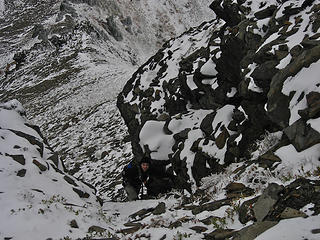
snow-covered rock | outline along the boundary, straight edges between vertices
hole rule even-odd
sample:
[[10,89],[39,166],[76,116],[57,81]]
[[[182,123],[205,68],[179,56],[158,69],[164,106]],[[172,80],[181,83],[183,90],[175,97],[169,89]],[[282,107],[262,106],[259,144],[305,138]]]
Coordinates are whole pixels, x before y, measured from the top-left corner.
[[[199,185],[203,177],[219,172],[232,163],[250,160],[257,141],[267,132],[271,133],[280,131],[284,132],[281,142],[272,147],[273,152],[285,145],[293,145],[298,153],[316,146],[320,141],[318,129],[320,113],[315,106],[318,101],[319,85],[316,71],[319,61],[319,1],[286,1],[282,3],[278,1],[224,1],[216,0],[210,6],[220,18],[203,24],[167,42],[160,50],[135,72],[118,97],[118,106],[129,130],[132,140],[133,152],[138,160],[144,155],[149,155],[155,160],[170,160],[174,171],[181,179],[181,187]],[[317,154],[312,157],[312,162],[317,158]],[[282,162],[287,161],[280,156]],[[235,16],[230,16],[231,11]]]

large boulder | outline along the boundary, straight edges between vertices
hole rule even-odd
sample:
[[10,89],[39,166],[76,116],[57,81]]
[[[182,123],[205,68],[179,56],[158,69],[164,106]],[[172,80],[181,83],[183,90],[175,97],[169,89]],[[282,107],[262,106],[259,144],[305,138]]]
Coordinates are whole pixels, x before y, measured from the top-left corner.
[[[279,1],[261,2],[255,4],[251,1],[244,1],[214,0],[209,7],[217,14],[218,19],[203,24],[186,32],[180,36],[165,43],[161,49],[134,73],[118,97],[117,105],[128,127],[131,137],[134,155],[139,159],[144,155],[148,155],[155,160],[169,160],[173,171],[177,176],[179,187],[191,189],[193,185],[199,186],[203,178],[211,174],[217,173],[230,164],[249,159],[258,139],[267,132],[284,131],[283,144],[293,144],[299,152],[319,142],[316,124],[319,114],[317,90],[318,84],[316,73],[320,56],[318,36],[314,29],[318,29],[317,22],[309,19],[317,19],[319,4],[311,5],[306,2]],[[274,149],[257,159],[261,166],[270,167],[275,163],[281,162],[281,158],[274,158]],[[306,87],[301,87],[305,82],[302,78],[310,78]]]

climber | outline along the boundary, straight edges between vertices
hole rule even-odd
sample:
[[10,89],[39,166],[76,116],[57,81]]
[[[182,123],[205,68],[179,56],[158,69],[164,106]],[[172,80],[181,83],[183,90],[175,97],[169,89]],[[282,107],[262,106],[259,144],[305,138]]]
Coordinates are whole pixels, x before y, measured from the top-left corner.
[[[147,157],[143,157],[137,165],[134,160],[129,163],[124,169],[122,173],[123,181],[123,185],[127,195],[129,201],[140,199],[143,199],[155,197],[161,193],[165,193],[171,190],[173,183],[173,176],[165,171],[162,166],[158,166],[155,164],[151,164],[151,159]],[[146,188],[146,193],[144,193],[144,188]]]

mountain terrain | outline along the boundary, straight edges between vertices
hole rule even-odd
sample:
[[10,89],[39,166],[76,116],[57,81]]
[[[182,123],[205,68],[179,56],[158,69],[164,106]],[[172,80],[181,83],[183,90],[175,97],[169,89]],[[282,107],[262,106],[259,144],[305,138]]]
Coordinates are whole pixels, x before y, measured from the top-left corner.
[[[0,183],[0,199],[2,210],[0,236],[4,239],[267,239],[319,239],[320,201],[320,85],[318,68],[320,56],[320,0],[233,1],[229,0],[201,1],[101,1],[97,0],[47,1],[20,1],[0,1],[1,72],[0,109]],[[121,182],[121,169],[133,158],[138,161],[144,155],[150,156],[155,164],[164,165],[175,177],[175,190],[154,199],[126,202]]]
[[116,96],[135,69],[161,46],[164,40],[180,34],[191,27],[211,18],[215,14],[208,8],[210,1],[181,1],[177,4],[172,1],[61,1],[56,1],[1,1],[1,34],[0,51],[1,87],[0,98],[2,102],[13,99],[18,99],[27,111],[29,119],[39,126],[54,149],[64,161],[67,168],[71,173],[95,185],[99,193],[114,198],[109,187],[119,173],[119,164],[131,159],[131,147],[125,138],[127,132],[115,104]]

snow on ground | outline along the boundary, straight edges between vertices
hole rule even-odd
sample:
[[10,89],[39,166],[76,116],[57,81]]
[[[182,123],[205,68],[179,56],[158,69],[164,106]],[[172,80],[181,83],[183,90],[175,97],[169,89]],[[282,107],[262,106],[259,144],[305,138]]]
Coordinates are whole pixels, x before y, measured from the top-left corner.
[[6,0],[0,0],[0,17],[3,17],[3,14],[5,10],[5,6],[4,1]]
[[291,240],[299,240],[303,239],[314,240],[318,240],[319,236],[314,231],[315,227],[319,228],[320,216],[310,216],[307,218],[299,218],[283,220],[278,224],[272,228],[263,233],[256,238],[256,240],[265,240],[269,239],[286,240],[290,239]]
[[[239,229],[245,226],[238,222],[236,213],[232,207],[223,207],[213,212],[204,212],[194,216],[190,210],[179,209],[181,198],[176,199],[172,196],[166,199],[142,200],[131,202],[109,202],[108,196],[104,196],[105,200],[103,207],[80,199],[65,183],[56,185],[54,180],[63,181],[59,173],[52,171],[38,174],[33,165],[26,165],[29,181],[22,181],[17,175],[18,165],[3,153],[16,154],[20,151],[31,157],[39,157],[37,150],[25,141],[17,141],[8,129],[22,130],[39,138],[37,132],[25,126],[23,117],[16,112],[1,109],[0,122],[1,129],[0,162],[0,196],[2,213],[0,217],[0,237],[18,239],[58,239],[68,236],[72,238],[96,237],[109,237],[114,234],[123,239],[136,236],[135,232],[126,236],[118,231],[126,227],[122,224],[134,220],[129,216],[142,208],[156,207],[159,202],[165,202],[167,209],[166,213],[158,216],[152,214],[144,219],[145,227],[138,233],[149,235],[151,239],[159,239],[165,235],[167,239],[199,239],[204,236],[189,228],[195,225],[205,226],[198,221],[212,215],[225,219],[217,224],[221,227]],[[58,151],[65,154],[65,160],[72,168],[74,161],[78,158],[90,160],[81,162],[80,169],[75,176],[87,180],[96,186],[117,176],[110,176],[111,173],[119,173],[120,159],[130,160],[131,148],[129,143],[121,142],[125,135],[126,129],[115,107],[114,97],[134,70],[133,66],[117,60],[112,66],[109,62],[93,62],[88,55],[81,53],[76,62],[76,66],[87,67],[76,79],[71,79],[70,83],[47,93],[45,98],[41,95],[36,99],[27,103],[29,109],[37,108],[39,98],[48,107],[43,114],[34,114],[32,121],[40,125],[48,135],[50,144]],[[298,154],[291,145],[280,148],[276,153],[285,159],[290,155],[290,162],[285,161],[277,166],[279,176],[276,176],[254,164],[239,176],[233,173],[241,164],[232,164],[224,174],[213,175],[203,179],[203,187],[213,199],[220,199],[225,197],[224,187],[231,182],[236,180],[256,190],[256,195],[260,193],[261,189],[271,183],[288,184],[296,177],[308,175],[319,169],[319,144]],[[309,231],[319,227],[319,216],[310,216],[304,219],[300,218],[282,221],[275,227],[262,234],[258,239],[317,239]],[[200,122],[205,114],[198,112],[190,112],[190,117],[183,120],[173,119],[167,127],[174,132],[179,132],[190,124],[190,128]],[[97,225],[108,229],[106,233],[88,233],[88,227]],[[192,44],[203,45],[201,38],[180,51],[174,51],[174,54],[189,53],[193,48]],[[179,227],[170,229],[167,227],[173,222],[181,218],[192,219]],[[198,131],[189,131],[190,143],[202,134]],[[230,109],[219,113],[220,122],[229,117]],[[319,129],[319,119],[309,121],[314,129]],[[192,160],[192,151],[184,151],[181,156]],[[253,184],[252,177],[261,178],[265,183]],[[80,228],[73,228],[69,225],[74,218]],[[148,135],[143,131],[141,143],[148,141]],[[209,154],[217,153],[214,148],[202,149]],[[4,10],[4,1],[0,0],[0,18]],[[161,143],[155,141],[152,146],[156,149],[161,149]],[[181,19],[171,18],[175,15],[169,15],[170,21],[181,23]],[[160,17],[163,15],[151,8],[149,12]],[[56,98],[60,100],[51,107],[49,102]],[[264,1],[252,2],[255,9]],[[17,111],[23,112],[21,106],[15,101]],[[218,226],[210,226],[206,232],[214,231]],[[62,131],[54,132],[58,127],[68,126]],[[55,78],[54,73],[41,81]],[[171,1],[162,1],[162,5],[171,5]],[[100,194],[110,191],[101,187]],[[19,150],[14,145],[27,145]],[[174,63],[171,63],[172,69],[167,71],[175,72]],[[135,1],[131,4],[141,4],[143,1]],[[277,36],[272,36],[266,41],[270,41]],[[162,132],[160,127],[158,132],[162,138]],[[314,76],[302,75],[307,79]],[[189,9],[190,13],[195,13],[194,9]],[[290,88],[283,88],[289,93]],[[94,153],[89,153],[92,146]],[[287,228],[293,231],[282,231]],[[227,215],[231,211],[235,215]],[[145,125],[146,130],[151,126]],[[180,23],[177,28],[182,29]],[[6,138],[5,145],[2,138]],[[182,7],[179,11],[186,10]],[[235,206],[240,202],[234,202]],[[253,156],[252,161],[258,154]]]

